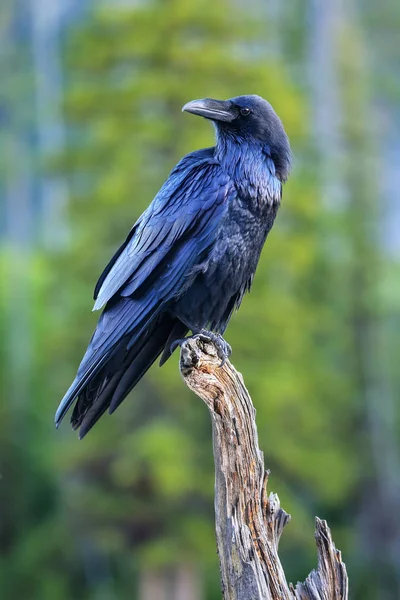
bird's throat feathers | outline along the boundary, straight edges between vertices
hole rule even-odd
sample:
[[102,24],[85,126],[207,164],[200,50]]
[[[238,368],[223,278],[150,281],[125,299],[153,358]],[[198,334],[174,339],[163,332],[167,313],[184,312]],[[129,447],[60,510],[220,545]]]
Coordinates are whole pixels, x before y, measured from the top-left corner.
[[276,171],[275,164],[271,156],[270,148],[264,144],[218,136],[215,152],[215,156],[222,168],[232,179],[241,197],[248,197],[253,201],[271,204],[279,203],[281,198],[281,181]]

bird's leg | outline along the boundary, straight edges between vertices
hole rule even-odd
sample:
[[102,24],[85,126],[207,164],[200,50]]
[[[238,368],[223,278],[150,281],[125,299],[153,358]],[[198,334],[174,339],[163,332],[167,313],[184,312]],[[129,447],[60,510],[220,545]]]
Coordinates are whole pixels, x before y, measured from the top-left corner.
[[193,335],[182,339],[176,340],[171,344],[170,349],[171,354],[179,346],[181,346],[184,341],[188,339],[199,339],[205,342],[211,342],[215,347],[217,351],[217,354],[221,361],[220,367],[222,367],[230,356],[232,352],[232,348],[224,338],[219,334],[214,333],[205,329],[202,329],[198,331],[193,331]]

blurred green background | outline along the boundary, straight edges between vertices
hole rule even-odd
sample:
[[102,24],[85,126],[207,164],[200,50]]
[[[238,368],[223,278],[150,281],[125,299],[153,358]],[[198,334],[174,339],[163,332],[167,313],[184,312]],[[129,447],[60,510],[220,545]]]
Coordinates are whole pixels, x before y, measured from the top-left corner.
[[400,599],[400,423],[399,419],[400,247],[400,44],[400,3],[390,0],[384,6],[369,0],[248,0],[245,4],[230,0],[106,0],[2,0],[0,7],[0,541],[0,595],[2,599],[57,600],[107,600],[125,598],[144,600],[215,600],[221,597],[213,518],[213,464],[209,415],[199,399],[189,393],[179,378],[176,355],[161,371],[154,367],[112,418],[106,415],[81,443],[66,421],[58,432],[53,427],[53,413],[72,379],[98,317],[91,313],[93,287],[104,265],[183,153],[214,143],[210,123],[180,113],[182,104],[197,97],[225,98],[252,92],[268,98],[282,119],[294,149],[294,167],[274,229],[267,240],[252,291],[225,334],[233,349],[233,363],[243,374],[256,406],[260,440],[271,475],[270,485],[293,518],[282,538],[280,552],[288,580],[304,579],[316,562],[313,534],[314,515],[327,519],[348,567],[352,599]]

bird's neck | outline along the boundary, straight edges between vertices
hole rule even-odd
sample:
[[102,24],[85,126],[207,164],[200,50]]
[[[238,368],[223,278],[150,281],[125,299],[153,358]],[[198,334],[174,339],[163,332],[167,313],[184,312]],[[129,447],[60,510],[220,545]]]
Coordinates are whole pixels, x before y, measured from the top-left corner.
[[261,144],[248,142],[245,140],[240,140],[225,138],[220,138],[217,143],[215,152],[215,156],[222,168],[233,180],[240,195],[257,202],[268,202],[268,204],[279,202],[280,198],[281,183],[275,172],[275,165],[268,153],[268,149]]

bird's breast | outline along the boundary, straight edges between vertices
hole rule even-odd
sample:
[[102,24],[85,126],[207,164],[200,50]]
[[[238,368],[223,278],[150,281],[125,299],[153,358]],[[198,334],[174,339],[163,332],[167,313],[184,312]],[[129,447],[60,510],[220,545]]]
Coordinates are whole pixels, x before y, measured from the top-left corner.
[[231,281],[233,287],[240,288],[254,273],[266,238],[273,224],[279,205],[275,203],[271,205],[262,202],[250,203],[248,198],[242,198],[238,196],[232,204],[221,224],[216,243],[210,255],[209,266],[210,271],[217,270],[221,272],[221,276]]
[[192,323],[201,328],[209,325],[217,331],[224,331],[234,307],[239,305],[244,293],[248,290],[254,275],[263,245],[274,220],[277,208],[276,204],[262,211],[250,210],[247,204],[238,198],[230,208],[222,222],[215,242],[206,260],[202,262],[191,285],[183,296],[178,300],[175,310],[178,317],[192,329]]

